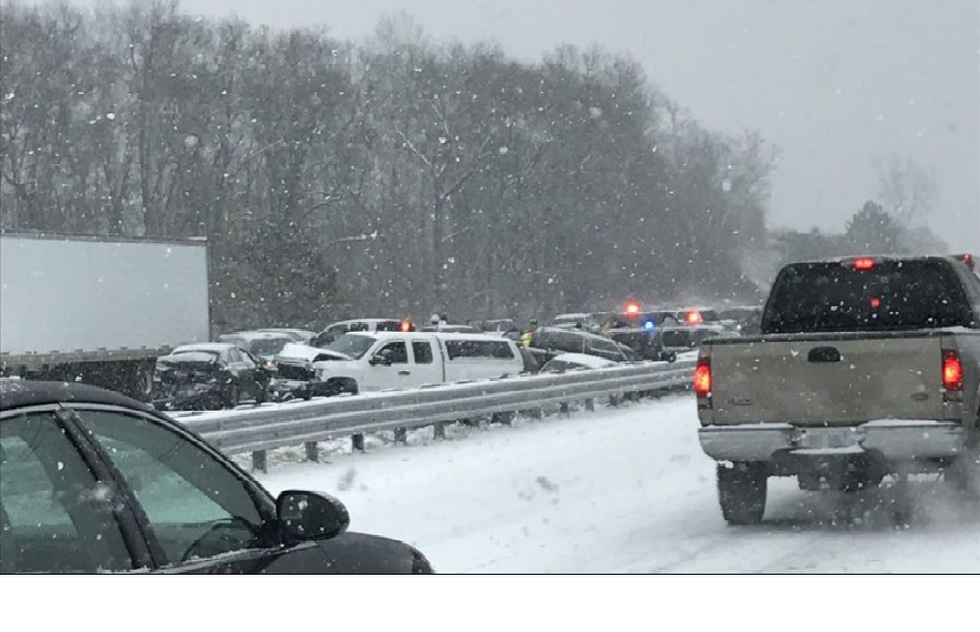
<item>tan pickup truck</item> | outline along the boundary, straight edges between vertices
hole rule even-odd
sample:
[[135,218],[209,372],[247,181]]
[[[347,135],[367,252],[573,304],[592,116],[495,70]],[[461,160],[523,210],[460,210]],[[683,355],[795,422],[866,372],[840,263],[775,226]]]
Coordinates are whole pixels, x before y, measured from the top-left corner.
[[980,278],[972,268],[973,257],[862,257],[790,264],[778,274],[763,315],[760,336],[706,341],[700,352],[695,378],[702,450],[718,462],[718,491],[723,516],[730,524],[755,524],[763,518],[769,476],[797,476],[801,489],[854,491],[879,485],[886,475],[905,480],[908,474],[942,472],[947,480],[976,493],[980,485]]

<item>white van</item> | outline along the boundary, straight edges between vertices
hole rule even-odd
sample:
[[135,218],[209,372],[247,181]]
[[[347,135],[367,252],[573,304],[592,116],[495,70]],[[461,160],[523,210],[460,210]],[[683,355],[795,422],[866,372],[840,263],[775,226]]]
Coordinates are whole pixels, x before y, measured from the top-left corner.
[[275,389],[303,397],[395,389],[418,388],[422,385],[519,375],[524,369],[523,359],[515,342],[505,338],[480,334],[409,332],[346,333],[322,348],[294,344],[286,346],[277,358],[278,374]]

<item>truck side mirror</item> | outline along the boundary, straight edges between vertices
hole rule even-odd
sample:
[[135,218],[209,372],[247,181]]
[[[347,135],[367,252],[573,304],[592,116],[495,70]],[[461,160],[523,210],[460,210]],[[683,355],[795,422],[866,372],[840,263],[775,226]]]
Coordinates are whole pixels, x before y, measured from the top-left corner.
[[391,366],[392,362],[391,358],[387,355],[375,355],[370,358],[369,363],[370,365],[375,366],[379,365],[386,366]]

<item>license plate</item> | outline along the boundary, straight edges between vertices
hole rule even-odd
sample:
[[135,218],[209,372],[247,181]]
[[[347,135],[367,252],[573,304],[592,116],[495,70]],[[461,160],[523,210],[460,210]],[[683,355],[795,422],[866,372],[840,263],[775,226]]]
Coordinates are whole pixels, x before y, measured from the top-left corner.
[[803,432],[799,442],[799,447],[806,449],[826,449],[845,448],[853,446],[857,444],[857,438],[855,433],[849,429],[842,430],[838,429],[811,429]]

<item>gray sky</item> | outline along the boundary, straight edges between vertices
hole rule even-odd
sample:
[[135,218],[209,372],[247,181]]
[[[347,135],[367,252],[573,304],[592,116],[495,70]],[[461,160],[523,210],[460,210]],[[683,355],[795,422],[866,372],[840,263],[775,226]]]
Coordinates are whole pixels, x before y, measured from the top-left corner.
[[597,42],[610,51],[629,54],[644,65],[650,78],[708,127],[726,131],[753,128],[782,149],[770,206],[771,225],[842,230],[845,220],[869,198],[878,197],[878,178],[872,160],[896,154],[911,158],[935,174],[940,190],[939,208],[926,222],[956,250],[980,251],[980,0],[256,0],[184,0],[184,10],[207,15],[237,15],[249,21],[279,27],[324,24],[335,37],[357,40],[371,33],[379,18],[405,10],[436,40],[497,40],[511,56],[533,61],[563,42],[584,46]]

